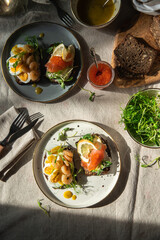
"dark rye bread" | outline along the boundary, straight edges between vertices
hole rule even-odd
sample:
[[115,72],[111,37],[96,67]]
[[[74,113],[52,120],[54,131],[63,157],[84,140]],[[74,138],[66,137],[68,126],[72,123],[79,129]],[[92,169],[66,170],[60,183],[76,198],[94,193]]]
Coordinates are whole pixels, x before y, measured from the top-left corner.
[[150,70],[155,60],[157,55],[157,51],[149,46],[143,39],[136,38],[134,37],[130,34],[129,34],[125,37],[124,41],[119,44],[114,51],[114,53],[120,66],[129,72],[136,74],[147,74]]
[[115,71],[117,74],[119,78],[126,79],[144,79],[145,75],[144,77],[144,74],[138,73],[133,73],[128,71],[122,67],[120,66],[116,66]]
[[150,25],[150,30],[159,48],[160,48],[160,16],[154,16],[153,19],[151,26]]

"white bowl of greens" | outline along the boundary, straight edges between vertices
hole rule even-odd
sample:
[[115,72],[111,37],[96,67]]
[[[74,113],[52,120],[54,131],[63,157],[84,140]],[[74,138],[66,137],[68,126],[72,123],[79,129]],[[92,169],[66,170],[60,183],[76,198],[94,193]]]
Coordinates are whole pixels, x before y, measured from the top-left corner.
[[121,122],[123,122],[125,126],[125,130],[127,130],[129,134],[132,138],[134,140],[138,143],[145,147],[155,148],[159,148],[160,146],[160,89],[156,88],[149,88],[151,89],[146,89],[138,92],[132,96],[128,103],[123,111],[121,118]]

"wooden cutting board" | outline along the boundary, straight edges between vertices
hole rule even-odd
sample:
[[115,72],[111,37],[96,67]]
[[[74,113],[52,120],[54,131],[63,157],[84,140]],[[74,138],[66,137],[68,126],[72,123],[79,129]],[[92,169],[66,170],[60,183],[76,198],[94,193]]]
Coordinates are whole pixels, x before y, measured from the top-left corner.
[[[150,31],[150,27],[152,22],[152,16],[151,16],[144,14],[140,14],[140,15],[136,23],[129,29],[125,31],[117,33],[115,37],[114,47],[112,55],[112,59],[111,64],[114,69],[116,66],[116,58],[114,54],[114,50],[120,42],[122,42],[125,37],[128,33],[132,34],[135,37],[142,38],[151,46],[157,50],[159,50],[157,45]],[[154,73],[152,76],[150,73],[150,76],[146,75],[144,79],[133,79],[135,80],[130,79],[120,78],[116,75],[114,82],[115,85],[120,88],[125,88],[141,86],[151,84],[160,81],[160,56],[158,56],[154,65]]]

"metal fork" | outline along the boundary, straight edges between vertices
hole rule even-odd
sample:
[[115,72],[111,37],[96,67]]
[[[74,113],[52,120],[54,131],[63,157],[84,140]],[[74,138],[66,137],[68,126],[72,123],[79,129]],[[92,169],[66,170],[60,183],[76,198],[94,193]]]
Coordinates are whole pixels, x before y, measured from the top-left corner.
[[30,117],[29,115],[28,121],[29,123],[35,120],[35,119],[39,119],[45,116],[41,113],[39,112],[38,112],[34,114],[33,113]]
[[8,135],[6,136],[4,140],[0,142],[0,145],[5,146],[7,142],[11,135],[19,130],[20,130],[27,118],[27,112],[23,111],[22,110],[13,122],[10,127]]
[[62,9],[60,8],[56,0],[50,0],[50,2],[54,4],[57,10],[59,18],[62,19],[60,20],[64,22],[62,23],[65,23],[68,27],[72,27],[75,23],[71,16]]
[[[35,119],[39,119],[45,116],[39,112],[34,114],[33,114],[30,116],[29,117],[27,122],[29,123],[35,120]],[[32,129],[34,133],[35,137],[36,135],[37,140],[41,138],[40,137],[38,133],[37,132],[36,130],[35,132],[34,126]]]

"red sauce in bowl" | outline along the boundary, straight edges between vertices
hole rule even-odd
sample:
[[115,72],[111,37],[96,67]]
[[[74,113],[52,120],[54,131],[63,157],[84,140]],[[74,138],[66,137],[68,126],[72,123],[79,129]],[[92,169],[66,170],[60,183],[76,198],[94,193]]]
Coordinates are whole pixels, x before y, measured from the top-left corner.
[[109,86],[113,79],[114,78],[113,73],[112,67],[107,63],[105,62],[98,62],[98,70],[94,63],[89,67],[87,75],[88,75],[88,78],[91,84],[95,87],[102,89],[108,86]]

